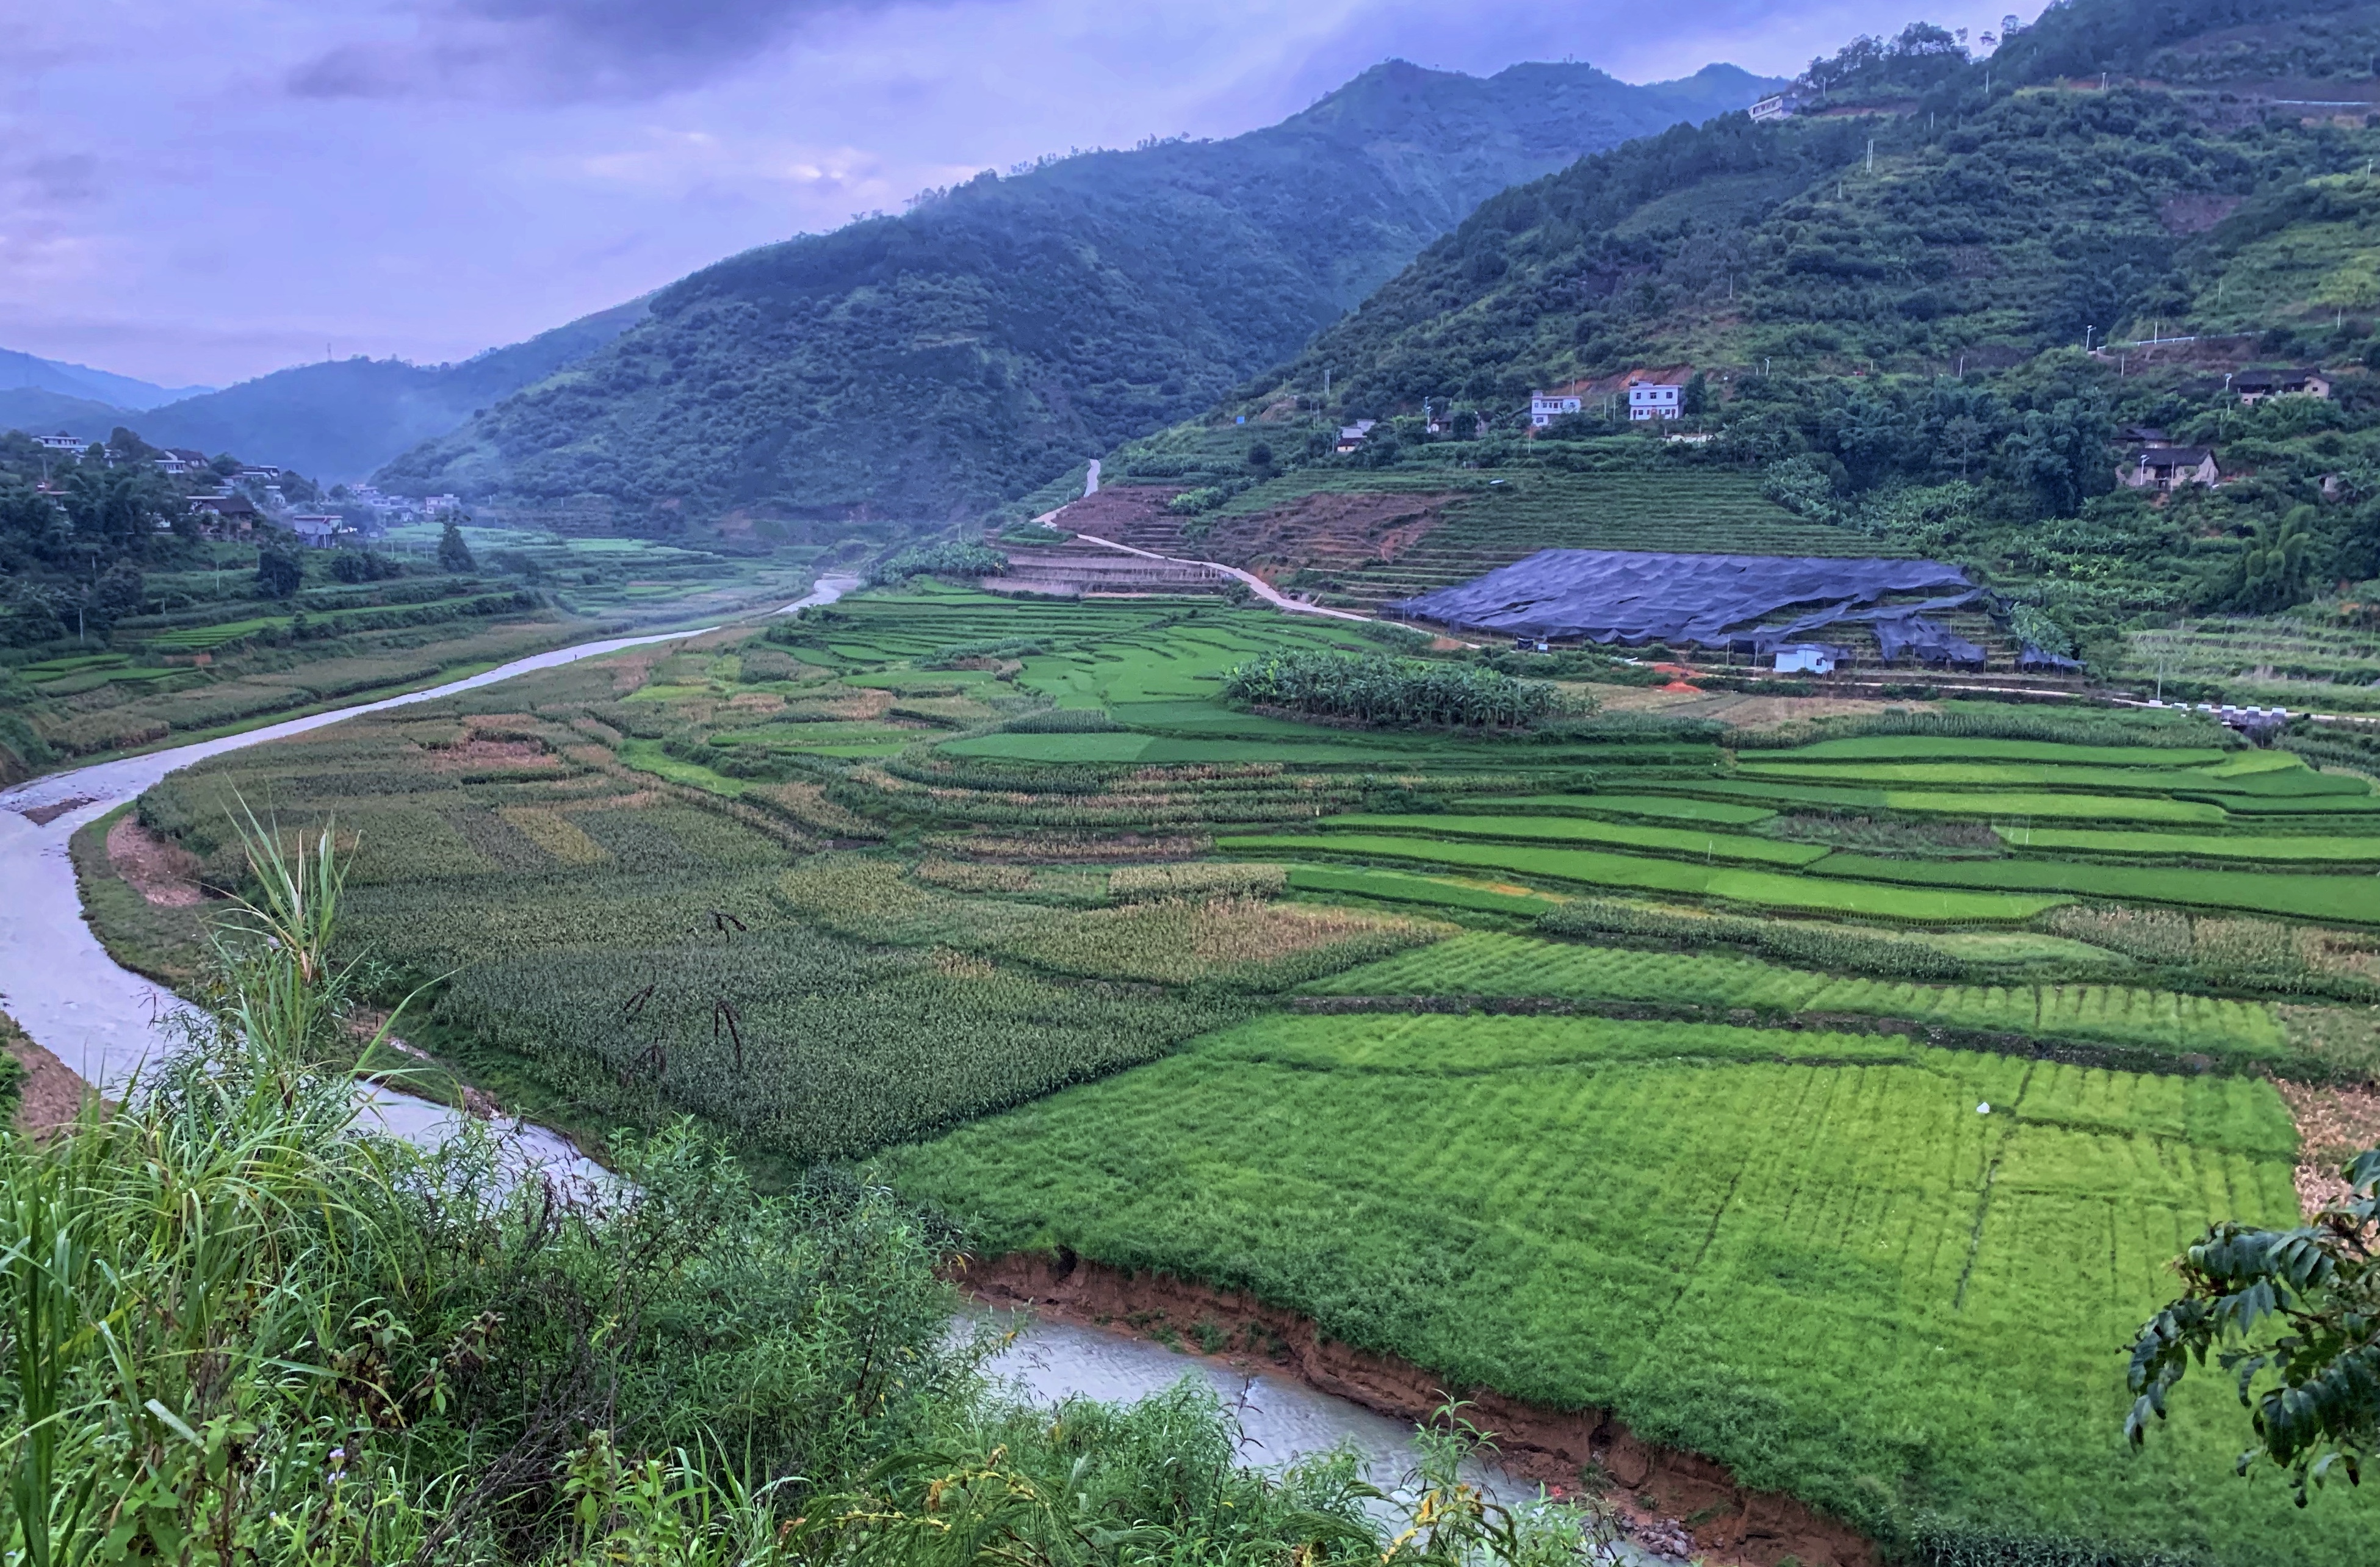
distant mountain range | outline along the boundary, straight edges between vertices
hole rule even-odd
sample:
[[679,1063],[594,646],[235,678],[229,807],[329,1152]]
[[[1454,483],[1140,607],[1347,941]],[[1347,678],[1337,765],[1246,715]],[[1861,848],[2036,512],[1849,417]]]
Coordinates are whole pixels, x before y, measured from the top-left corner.
[[164,387],[140,380],[79,365],[53,360],[13,350],[0,349],[0,392],[37,391],[116,408],[140,410],[214,390],[207,386]]
[[1778,83],[1721,65],[1680,82],[1633,87],[1585,65],[1521,65],[1485,79],[1387,62],[1279,125],[1223,141],[1176,141],[1057,160],[1016,177],[985,175],[892,216],[742,253],[656,293],[649,320],[548,380],[524,388],[386,467],[377,481],[401,492],[449,492],[530,505],[600,497],[624,523],[735,513],[829,521],[868,515],[938,522],[1039,486],[1087,456],[1193,413],[1346,312],[1492,193],[1633,138],[1743,106]]
[[[328,483],[358,480],[421,441],[451,430],[520,387],[541,380],[595,350],[645,316],[647,303],[641,299],[587,316],[528,340],[451,365],[419,366],[396,359],[354,358],[293,367],[217,391],[207,389],[158,405],[103,401],[43,388],[0,389],[0,428],[65,431],[98,440],[121,424],[155,445],[223,453],[291,468]],[[139,387],[147,384],[72,367],[59,367],[102,382]],[[0,381],[18,359],[43,366],[50,362],[0,352]]]

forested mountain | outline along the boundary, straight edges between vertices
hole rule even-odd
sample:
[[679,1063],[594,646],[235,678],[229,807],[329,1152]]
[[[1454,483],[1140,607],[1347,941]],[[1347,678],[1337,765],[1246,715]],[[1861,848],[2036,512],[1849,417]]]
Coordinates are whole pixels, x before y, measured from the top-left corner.
[[112,429],[139,416],[122,407],[88,397],[36,387],[0,388],[0,431],[15,430],[31,433],[70,433],[87,441],[103,439]]
[[429,366],[361,358],[299,366],[120,419],[153,444],[213,452],[234,451],[257,461],[296,468],[329,481],[358,480],[418,442],[452,429],[512,392],[587,356],[643,318],[646,302],[640,299],[584,317],[516,345],[490,350],[457,364]]
[[1174,141],[1060,159],[1005,179],[989,172],[892,216],[758,249],[709,267],[654,296],[651,321],[578,365],[390,465],[379,481],[399,491],[444,491],[530,504],[593,495],[623,516],[716,515],[739,507],[823,518],[886,512],[932,520],[1027,490],[1107,446],[1188,415],[1356,303],[1488,194],[1633,137],[1750,101],[1768,84],[1728,67],[1658,88],[1627,86],[1586,66],[1520,65],[1485,80],[1389,62],[1280,125],[1220,142]]
[[[1812,72],[1801,117],[1757,125],[1738,115],[1647,138],[1494,197],[1284,368],[1254,380],[1206,421],[1274,430],[1366,417],[1393,420],[1403,446],[1337,457],[1318,431],[1264,435],[1269,453],[1324,467],[1451,460],[1417,447],[1422,407],[1481,413],[1510,440],[1524,435],[1532,388],[1574,383],[1588,399],[1585,415],[1509,448],[1552,462],[1565,441],[1612,430],[1597,417],[1631,374],[1685,377],[1707,445],[1646,449],[1636,461],[1750,468],[1792,509],[1971,562],[2056,613],[2083,640],[2144,611],[2279,608],[2380,570],[2380,352],[2379,5],[2074,0],[1978,63],[1938,28],[1860,42]],[[2158,438],[2215,447],[2228,482],[2160,504],[2117,485],[2116,468]],[[2334,394],[2244,406],[2228,383],[2259,367],[2328,367]]]

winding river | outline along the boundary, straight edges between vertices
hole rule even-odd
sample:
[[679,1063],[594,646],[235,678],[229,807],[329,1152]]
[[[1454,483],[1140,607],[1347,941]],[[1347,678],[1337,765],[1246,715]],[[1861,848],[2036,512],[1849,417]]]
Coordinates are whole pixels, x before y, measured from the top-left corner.
[[[157,1022],[179,1004],[175,996],[114,963],[83,917],[67,842],[77,830],[176,771],[215,755],[326,726],[355,716],[437,698],[628,648],[699,635],[707,627],[594,641],[538,654],[448,684],[228,735],[50,774],[0,792],[0,1008],[88,1082],[118,1090],[164,1042]],[[1133,1399],[1171,1385],[1186,1374],[1207,1376],[1241,1421],[1243,1460],[1269,1467],[1347,1441],[1364,1455],[1376,1484],[1391,1485],[1414,1464],[1411,1427],[1276,1374],[1234,1372],[1141,1339],[1055,1321],[1010,1318],[1018,1336],[992,1367],[1021,1391],[1043,1402],[1075,1394],[1108,1400]],[[367,1091],[366,1113],[392,1132],[423,1143],[444,1136],[461,1112],[382,1087]],[[505,1134],[522,1164],[591,1182],[601,1172],[555,1133],[517,1122]],[[858,585],[856,578],[823,577],[808,595],[777,613],[832,602]],[[1513,1489],[1512,1482],[1485,1472],[1474,1477],[1500,1492]],[[24,813],[64,805],[68,808],[39,823]]]

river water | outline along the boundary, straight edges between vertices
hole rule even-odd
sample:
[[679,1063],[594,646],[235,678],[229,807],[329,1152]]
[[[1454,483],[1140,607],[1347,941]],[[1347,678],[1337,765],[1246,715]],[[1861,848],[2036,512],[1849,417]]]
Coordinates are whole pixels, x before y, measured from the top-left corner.
[[[196,743],[51,774],[0,792],[0,1009],[88,1082],[116,1091],[166,1042],[157,1024],[179,1004],[170,993],[114,963],[84,920],[67,846],[73,832],[176,771],[215,755],[326,726],[355,716],[437,698],[623,649],[699,635],[685,630],[591,642],[535,655],[446,685]],[[1373,1483],[1392,1488],[1415,1465],[1412,1427],[1270,1372],[1240,1372],[1123,1334],[1024,1316],[1000,1318],[1017,1337],[992,1363],[993,1372],[1038,1402],[1074,1396],[1128,1401],[1171,1386],[1186,1374],[1207,1376],[1240,1420],[1243,1461],[1269,1468],[1347,1442],[1364,1456]],[[365,1114],[391,1132],[425,1144],[443,1138],[460,1123],[457,1111],[378,1086],[366,1091]],[[600,1182],[602,1172],[555,1133],[516,1122],[504,1132],[517,1163],[581,1181]],[[824,577],[809,594],[778,613],[830,602],[859,585],[855,578]],[[1469,1476],[1508,1501],[1532,1494],[1490,1469]],[[40,824],[21,813],[69,801],[71,808]],[[1655,1561],[1623,1547],[1625,1561]]]
[[[89,1082],[114,1092],[164,1042],[157,1023],[178,1004],[172,996],[113,962],[84,920],[67,844],[73,832],[176,771],[207,758],[333,724],[354,716],[434,699],[627,648],[694,636],[707,627],[595,641],[534,655],[444,685],[219,737],[48,775],[0,792],[0,1004],[28,1033]],[[459,1112],[383,1088],[371,1093],[367,1112],[393,1132],[420,1140],[442,1136]],[[539,1128],[521,1126],[515,1131],[516,1152],[535,1160],[592,1172],[565,1141]],[[855,577],[829,577],[779,613],[829,602],[858,585]],[[70,809],[37,824],[24,811],[72,802]]]

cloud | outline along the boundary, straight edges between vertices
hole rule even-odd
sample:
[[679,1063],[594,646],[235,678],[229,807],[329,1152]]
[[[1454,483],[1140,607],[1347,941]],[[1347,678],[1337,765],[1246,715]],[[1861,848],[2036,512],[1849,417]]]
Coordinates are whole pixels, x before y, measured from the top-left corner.
[[813,24],[949,0],[412,0],[407,8],[415,30],[412,38],[346,42],[309,57],[287,73],[287,90],[301,98],[506,98],[526,94],[548,103],[644,99],[695,88],[749,66]]

